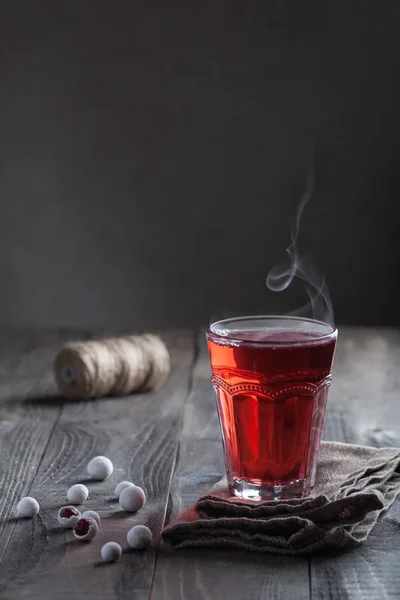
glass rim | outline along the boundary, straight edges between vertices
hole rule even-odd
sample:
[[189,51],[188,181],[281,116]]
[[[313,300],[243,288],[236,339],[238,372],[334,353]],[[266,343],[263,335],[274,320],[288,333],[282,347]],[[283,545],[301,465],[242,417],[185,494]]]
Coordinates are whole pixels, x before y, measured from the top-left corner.
[[[318,344],[332,340],[337,338],[338,331],[335,326],[321,320],[303,317],[287,315],[245,315],[247,316],[233,317],[216,321],[210,324],[206,331],[206,337],[212,341],[221,342],[238,345],[265,346],[271,347],[272,346],[288,347],[295,346],[306,346]],[[274,341],[260,341],[236,337],[233,330],[231,335],[224,335],[212,329],[218,326],[232,324],[232,323],[251,320],[258,321],[269,321],[273,320],[290,321],[299,321],[307,323],[312,323],[324,326],[330,330],[328,333],[319,335],[311,336],[308,340]]]

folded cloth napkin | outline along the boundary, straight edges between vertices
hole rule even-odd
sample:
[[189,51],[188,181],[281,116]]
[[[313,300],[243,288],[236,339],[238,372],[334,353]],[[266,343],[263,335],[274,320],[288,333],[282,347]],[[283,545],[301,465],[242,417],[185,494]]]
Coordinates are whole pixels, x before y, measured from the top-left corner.
[[322,442],[318,464],[315,487],[308,497],[301,499],[261,501],[250,501],[230,496],[225,478],[220,481],[192,507],[181,515],[178,520],[165,528],[163,534],[164,541],[173,548],[212,547],[239,548],[243,550],[300,556],[305,556],[324,550],[350,548],[365,541],[381,513],[389,508],[400,491],[400,448],[377,448],[332,442]]

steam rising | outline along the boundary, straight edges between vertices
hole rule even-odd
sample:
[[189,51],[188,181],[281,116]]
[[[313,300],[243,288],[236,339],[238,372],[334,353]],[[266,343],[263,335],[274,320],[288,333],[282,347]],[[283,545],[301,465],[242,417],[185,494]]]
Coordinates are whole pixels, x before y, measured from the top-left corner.
[[309,317],[334,325],[334,318],[331,300],[325,277],[317,268],[308,257],[299,255],[297,244],[303,211],[314,193],[315,183],[314,169],[307,178],[305,190],[302,194],[297,208],[295,220],[291,232],[291,243],[286,250],[287,256],[285,261],[272,267],[267,276],[266,283],[269,290],[276,292],[280,292],[287,289],[295,277],[302,280],[310,300],[302,307],[289,314],[298,316]]

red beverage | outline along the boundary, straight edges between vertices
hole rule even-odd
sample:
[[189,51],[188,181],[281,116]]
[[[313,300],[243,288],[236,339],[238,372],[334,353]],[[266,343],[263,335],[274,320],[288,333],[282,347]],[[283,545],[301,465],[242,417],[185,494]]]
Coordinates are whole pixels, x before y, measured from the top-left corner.
[[331,380],[330,373],[335,348],[337,333],[332,327],[322,322],[292,317],[255,317],[222,321],[211,326],[207,334],[214,386],[216,391],[229,486],[233,494],[248,498],[280,498],[301,497],[307,495],[313,487],[329,385]]

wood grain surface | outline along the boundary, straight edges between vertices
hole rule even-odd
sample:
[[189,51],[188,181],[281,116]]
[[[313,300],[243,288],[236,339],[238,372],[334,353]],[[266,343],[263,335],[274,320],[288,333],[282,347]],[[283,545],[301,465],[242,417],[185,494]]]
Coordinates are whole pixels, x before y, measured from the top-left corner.
[[[171,352],[173,369],[167,384],[156,392],[87,402],[67,403],[56,397],[50,366],[56,350],[67,339],[91,336],[88,332],[6,332],[0,346],[0,598],[6,600],[19,598],[73,600],[80,598],[228,599],[298,598],[347,599],[400,598],[397,573],[400,556],[400,503],[396,502],[376,526],[367,542],[351,552],[303,559],[222,551],[199,550],[171,552],[160,543],[160,532],[165,522],[170,522],[219,479],[224,469],[218,421],[203,333],[196,342],[193,332],[177,331],[164,335]],[[334,378],[324,430],[325,439],[382,445],[398,445],[400,438],[400,378],[398,370],[400,355],[400,331],[392,329],[341,329],[334,369]],[[83,507],[98,510],[102,518],[101,532],[91,543],[80,543],[59,526],[56,517],[58,508],[66,502],[66,488],[79,481],[87,483],[91,495]],[[148,504],[136,516],[120,511],[113,493],[116,482],[128,478],[145,489]],[[86,465],[91,456],[104,453],[114,461],[115,470],[111,479],[104,482],[87,482]],[[148,523],[154,534],[153,546],[146,553],[127,550],[126,533],[136,523]],[[39,516],[32,520],[15,520],[14,510],[18,499],[28,493],[36,497],[42,506]],[[121,543],[125,552],[117,564],[104,565],[99,561],[101,544],[113,539]]]
[[[265,555],[251,555],[239,552],[216,550],[212,552],[200,549],[187,552],[174,552],[162,547],[158,561],[153,588],[152,598],[170,600],[179,598],[186,599],[243,598],[254,599],[271,597],[279,599],[295,593],[301,600],[309,597],[309,573],[307,561],[293,558],[282,560],[281,557]],[[214,392],[210,384],[210,373],[206,346],[201,338],[199,345],[199,353],[194,373],[192,390],[186,408],[180,450],[180,460],[171,486],[172,506],[169,521],[173,520],[177,515],[196,501],[200,495],[208,491],[216,481],[220,479],[224,471],[224,466],[218,420]]]
[[[17,524],[13,512],[18,499],[28,494],[37,472],[55,425],[61,414],[62,402],[59,398],[55,403],[50,400],[57,392],[52,375],[52,360],[58,350],[65,342],[78,337],[85,339],[89,336],[86,332],[61,331],[11,331],[2,329],[0,337],[0,498],[0,565],[2,565],[7,546]],[[0,576],[0,587],[4,584]]]
[[[388,329],[349,329],[340,335],[333,374],[334,378],[324,432],[325,439],[378,446],[400,446],[400,331]],[[398,567],[400,560],[400,503],[398,499],[378,522],[366,542],[350,552],[341,553],[334,556],[314,557],[310,559],[311,597],[324,600],[353,598],[367,600],[400,598],[400,584],[398,576]]]
[[[158,392],[86,402],[52,403],[38,399],[22,406],[13,400],[12,410],[24,413],[25,428],[20,436],[23,441],[19,443],[11,435],[7,443],[13,450],[14,464],[9,465],[7,485],[13,496],[5,494],[2,505],[9,507],[2,522],[9,542],[4,544],[0,568],[0,594],[2,598],[99,598],[147,597],[151,585],[161,529],[167,505],[168,491],[176,457],[184,404],[186,400],[195,345],[193,335],[187,331],[164,337],[171,351],[172,371],[168,382]],[[59,507],[67,503],[66,490],[78,481],[88,484],[90,497],[83,507],[97,510],[103,519],[100,533],[90,545],[76,541],[70,533],[59,527],[56,517]],[[113,493],[116,483],[126,478],[143,487],[147,497],[147,503],[137,517],[121,511]],[[155,537],[153,548],[144,553],[127,550],[126,533],[134,524],[143,522],[150,526]],[[110,480],[100,483],[87,481],[86,466],[90,458],[100,454],[108,455],[116,467]],[[12,513],[18,499],[28,493],[38,499],[41,506],[40,516],[32,520],[14,520]],[[125,550],[119,565],[103,565],[100,561],[101,545],[110,540],[119,541]],[[26,470],[33,473],[30,480],[26,480]]]

